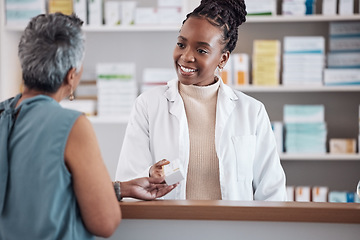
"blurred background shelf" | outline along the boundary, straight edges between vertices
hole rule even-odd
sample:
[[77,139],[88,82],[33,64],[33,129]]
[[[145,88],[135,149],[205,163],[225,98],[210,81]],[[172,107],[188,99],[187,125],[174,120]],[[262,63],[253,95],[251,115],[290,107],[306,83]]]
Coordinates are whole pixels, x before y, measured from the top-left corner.
[[296,154],[284,153],[279,155],[281,160],[290,161],[294,160],[309,161],[319,160],[324,161],[345,161],[343,160],[350,161],[360,161],[360,154],[311,154]]

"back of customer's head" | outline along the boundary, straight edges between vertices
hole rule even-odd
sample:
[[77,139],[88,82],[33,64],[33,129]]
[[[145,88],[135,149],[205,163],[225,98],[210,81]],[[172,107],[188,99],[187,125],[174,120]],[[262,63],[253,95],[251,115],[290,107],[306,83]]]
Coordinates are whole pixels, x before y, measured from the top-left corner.
[[238,36],[238,28],[242,23],[246,21],[246,8],[244,0],[202,0],[199,6],[192,12],[187,15],[183,23],[190,17],[200,17],[205,18],[212,24],[221,28],[223,32],[223,42],[225,45],[223,52],[229,51],[231,53],[235,48],[237,42]]
[[27,88],[47,93],[53,93],[58,90],[70,69],[74,68],[79,72],[84,58],[85,37],[81,29],[82,21],[74,15],[69,16],[59,13],[54,14],[42,14],[33,18],[29,23],[20,39],[18,54],[21,64],[24,83]]

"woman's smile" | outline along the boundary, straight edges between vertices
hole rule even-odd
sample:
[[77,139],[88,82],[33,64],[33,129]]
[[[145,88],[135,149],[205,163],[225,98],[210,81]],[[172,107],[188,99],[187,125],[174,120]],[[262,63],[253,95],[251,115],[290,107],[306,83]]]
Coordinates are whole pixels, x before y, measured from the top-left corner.
[[191,76],[195,75],[198,70],[193,68],[186,67],[179,64],[178,65],[178,69],[180,74],[184,76]]

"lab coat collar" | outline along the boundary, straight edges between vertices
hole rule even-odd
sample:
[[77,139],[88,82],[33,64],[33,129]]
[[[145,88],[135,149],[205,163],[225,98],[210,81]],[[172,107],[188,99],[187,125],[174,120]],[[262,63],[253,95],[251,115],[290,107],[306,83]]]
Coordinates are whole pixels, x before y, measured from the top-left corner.
[[222,93],[224,94],[230,99],[234,101],[238,100],[238,98],[233,89],[224,83],[223,82],[221,78],[219,78],[220,84],[220,91],[224,92]]
[[165,91],[164,95],[168,100],[169,101],[174,102],[177,97],[178,89],[178,80],[176,79],[170,80],[172,81],[167,82],[168,89]]
[[[167,83],[168,88],[165,92],[164,95],[169,101],[174,102],[179,96],[178,85],[178,81],[177,79],[173,79]],[[221,78],[219,78],[220,84],[220,86],[219,91],[226,95],[229,99],[234,100],[238,100],[238,98],[236,94],[234,93],[233,89],[228,86],[225,84],[223,82]]]

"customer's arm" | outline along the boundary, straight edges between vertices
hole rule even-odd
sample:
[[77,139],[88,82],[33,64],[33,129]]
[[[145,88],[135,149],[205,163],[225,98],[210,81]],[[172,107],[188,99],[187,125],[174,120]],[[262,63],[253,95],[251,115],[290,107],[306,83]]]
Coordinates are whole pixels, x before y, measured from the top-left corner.
[[70,133],[66,147],[65,154],[65,161],[67,166],[73,177],[73,185],[84,223],[89,232],[95,235],[106,237],[110,236],[116,229],[121,220],[121,212],[110,177],[104,164],[101,155],[97,140],[92,126],[88,119],[84,116],[80,116],[75,123]]

